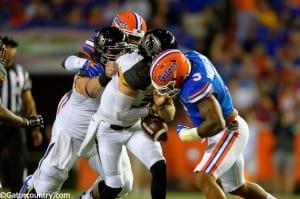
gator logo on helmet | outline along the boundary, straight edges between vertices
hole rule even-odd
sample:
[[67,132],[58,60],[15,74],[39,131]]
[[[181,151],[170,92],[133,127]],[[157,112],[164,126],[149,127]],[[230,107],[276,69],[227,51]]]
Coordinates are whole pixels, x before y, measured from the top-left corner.
[[125,29],[129,28],[128,27],[127,23],[120,19],[121,18],[116,17],[113,21],[113,23],[117,24],[120,28],[121,27]]
[[158,80],[162,82],[164,82],[168,81],[168,80],[170,76],[171,75],[172,75],[174,71],[175,71],[178,66],[178,64],[174,61],[172,61],[171,64],[168,69],[164,70],[163,74],[158,76]]

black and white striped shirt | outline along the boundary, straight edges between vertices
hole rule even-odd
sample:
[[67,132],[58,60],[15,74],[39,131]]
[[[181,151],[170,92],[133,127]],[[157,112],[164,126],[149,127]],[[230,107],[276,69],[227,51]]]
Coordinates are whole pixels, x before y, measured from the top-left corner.
[[24,69],[21,65],[17,64],[12,64],[14,65],[8,68],[7,69],[7,76],[4,82],[3,83],[1,90],[0,97],[2,100],[2,105],[6,107],[10,110],[16,114],[21,114],[23,110],[22,95],[24,91],[29,90],[32,88],[31,80],[28,72],[24,70]]

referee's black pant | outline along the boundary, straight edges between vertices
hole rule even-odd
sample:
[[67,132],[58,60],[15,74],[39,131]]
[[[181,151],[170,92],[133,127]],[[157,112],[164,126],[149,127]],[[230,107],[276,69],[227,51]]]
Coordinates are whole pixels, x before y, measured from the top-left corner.
[[16,127],[6,126],[0,126],[0,175],[3,188],[4,187],[8,187],[12,193],[18,193],[23,183],[24,171],[26,163],[27,157],[26,133],[25,129]]

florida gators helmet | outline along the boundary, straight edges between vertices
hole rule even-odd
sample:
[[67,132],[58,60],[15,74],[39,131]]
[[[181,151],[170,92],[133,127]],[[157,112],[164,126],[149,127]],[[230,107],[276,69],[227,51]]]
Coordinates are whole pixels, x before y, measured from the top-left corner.
[[191,70],[191,65],[189,61],[181,51],[176,49],[170,49],[162,52],[154,59],[151,65],[150,74],[152,84],[159,94],[168,97],[175,97],[180,91],[183,83],[189,74]]
[[111,26],[114,27],[116,27],[128,34],[129,42],[133,45],[138,45],[143,37],[147,30],[147,28],[145,20],[138,14],[134,12],[129,11],[125,11],[120,13],[114,18],[114,19]]

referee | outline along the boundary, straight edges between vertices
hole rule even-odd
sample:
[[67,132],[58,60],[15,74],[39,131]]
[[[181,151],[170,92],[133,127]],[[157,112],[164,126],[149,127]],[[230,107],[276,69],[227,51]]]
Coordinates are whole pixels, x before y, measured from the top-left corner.
[[[32,114],[36,115],[37,113],[35,103],[31,91],[31,81],[29,75],[21,65],[15,63],[15,57],[17,50],[18,43],[13,39],[9,37],[3,37],[1,41],[5,44],[7,52],[5,65],[7,76],[2,85],[0,92],[0,97],[2,100],[2,105],[9,109],[15,114],[23,117]],[[4,123],[0,123],[0,166],[2,171],[0,175],[4,178],[2,186],[8,186],[11,192],[16,193],[18,192],[22,185],[27,155],[27,150],[25,129],[23,128],[5,125]],[[33,143],[35,146],[39,146],[42,142],[42,135],[38,128],[32,131]]]

